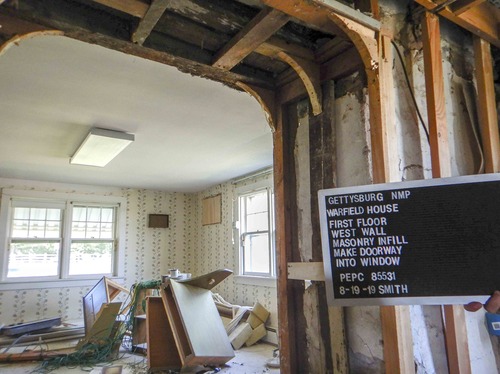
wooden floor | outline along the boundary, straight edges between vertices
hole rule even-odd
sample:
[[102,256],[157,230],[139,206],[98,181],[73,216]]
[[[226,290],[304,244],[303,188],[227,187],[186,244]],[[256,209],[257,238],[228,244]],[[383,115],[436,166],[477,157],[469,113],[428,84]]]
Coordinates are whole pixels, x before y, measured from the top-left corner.
[[[221,367],[218,373],[233,374],[248,374],[259,373],[280,374],[280,369],[270,368],[266,365],[266,361],[272,359],[273,355],[273,350],[277,347],[267,344],[257,344],[250,347],[244,347],[237,351],[235,358],[229,361],[225,366]],[[112,363],[104,363],[100,366],[96,366],[93,368],[72,368],[64,367],[51,372],[55,374],[77,373],[98,374],[105,373],[114,374],[120,371],[103,370],[107,366],[118,366],[122,368],[121,374],[147,374],[147,363],[145,357],[141,355],[134,355],[124,352],[119,360]],[[40,365],[37,363],[19,363],[17,364],[0,364],[0,373],[19,374],[31,373]],[[209,374],[213,372],[208,368],[198,367],[190,370],[183,370],[179,373],[193,374],[203,372],[204,368]]]

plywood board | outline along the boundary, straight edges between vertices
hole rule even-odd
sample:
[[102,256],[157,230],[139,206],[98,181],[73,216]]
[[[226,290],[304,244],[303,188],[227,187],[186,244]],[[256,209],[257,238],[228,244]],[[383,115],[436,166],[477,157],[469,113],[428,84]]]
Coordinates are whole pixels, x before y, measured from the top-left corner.
[[221,202],[221,194],[219,194],[214,196],[205,198],[202,201],[202,225],[206,225],[217,224],[221,223],[221,211],[222,207]]
[[173,332],[166,313],[161,297],[147,297],[146,317],[147,333],[147,349],[148,369],[152,371],[155,370],[164,370],[181,368],[182,364],[179,354],[176,348]]
[[230,344],[227,334],[215,305],[210,291],[171,280],[169,287],[172,292],[178,312],[193,354],[192,359],[188,361],[188,365],[199,365],[222,364],[234,357],[234,352]]

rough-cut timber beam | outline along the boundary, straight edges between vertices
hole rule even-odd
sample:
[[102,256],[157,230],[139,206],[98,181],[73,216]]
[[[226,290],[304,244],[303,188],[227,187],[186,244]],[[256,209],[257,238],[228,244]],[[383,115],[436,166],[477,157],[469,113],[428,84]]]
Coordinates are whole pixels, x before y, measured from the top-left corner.
[[452,12],[457,16],[480,4],[486,1],[487,0],[457,0],[457,1],[450,5],[449,7]]
[[[500,22],[500,10],[492,4],[488,2],[484,2],[460,14],[454,14],[447,6],[438,12],[438,14],[459,25],[472,33],[484,39],[495,46],[500,47],[500,42],[498,26]],[[431,0],[414,0],[431,12],[439,6]]]
[[336,13],[336,14],[341,15],[355,22],[360,25],[367,27],[372,30],[376,31],[380,30],[381,25],[379,21],[360,12],[346,5],[335,0],[313,0],[313,1],[330,9]]
[[169,0],[153,0],[146,13],[139,23],[136,29],[132,35],[132,42],[142,45],[146,39],[148,37],[168,6]]
[[147,3],[137,0],[94,0],[94,2],[98,3],[134,16],[140,18],[144,18],[144,17],[148,11],[149,7]]
[[113,37],[95,33],[85,29],[67,24],[53,19],[49,19],[38,17],[34,20],[31,15],[0,8],[0,14],[10,17],[14,19],[18,18],[35,24],[34,28],[38,27],[59,30],[64,32],[64,36],[91,44],[95,44],[107,48],[175,67],[182,72],[224,83],[233,88],[240,89],[235,82],[243,82],[270,89],[274,88],[273,84],[267,80],[257,78],[226,71],[184,58],[178,57],[168,53],[146,48],[126,40],[121,40]]
[[313,62],[289,55],[284,52],[279,52],[278,55],[281,59],[289,64],[296,72],[302,81],[308,94],[311,104],[313,114],[318,116],[322,111],[322,97],[320,77],[320,69],[319,65]]
[[271,37],[265,42],[258,46],[255,50],[255,52],[272,58],[278,58],[277,55],[280,52],[284,52],[288,54],[309,60],[314,60],[314,53],[309,49],[296,44],[291,44],[286,42],[281,39],[275,37]]
[[265,8],[255,17],[222,48],[215,56],[212,65],[222,69],[229,70],[235,66],[256,48],[275,33],[289,21],[290,17],[283,13],[272,8]]
[[[451,177],[451,165],[450,161],[445,108],[444,80],[441,55],[439,18],[434,14],[426,13],[422,25],[424,59],[427,105],[431,150],[432,174],[434,178]],[[457,305],[447,305],[443,307],[448,365],[450,373],[465,374],[471,374],[471,369],[464,312],[463,306]]]
[[276,107],[275,92],[271,90],[266,89],[241,82],[236,82],[236,85],[252,96],[258,101],[266,116],[267,121],[273,132],[276,130]]
[[478,114],[481,131],[481,135],[485,156],[485,171],[489,173],[496,173],[500,172],[500,140],[498,122],[498,115],[496,106],[491,49],[489,43],[478,37],[474,37],[474,48],[476,77],[478,89]]

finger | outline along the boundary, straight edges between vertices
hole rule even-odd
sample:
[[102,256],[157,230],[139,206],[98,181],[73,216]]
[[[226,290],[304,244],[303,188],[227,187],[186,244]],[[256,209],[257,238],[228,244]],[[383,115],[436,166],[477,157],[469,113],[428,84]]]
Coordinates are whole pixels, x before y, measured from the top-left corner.
[[479,310],[483,307],[483,304],[479,302],[471,302],[471,303],[464,305],[464,309],[470,312],[475,312]]
[[485,308],[488,312],[492,313],[496,313],[500,311],[500,291],[495,291],[491,297],[489,298],[485,304]]

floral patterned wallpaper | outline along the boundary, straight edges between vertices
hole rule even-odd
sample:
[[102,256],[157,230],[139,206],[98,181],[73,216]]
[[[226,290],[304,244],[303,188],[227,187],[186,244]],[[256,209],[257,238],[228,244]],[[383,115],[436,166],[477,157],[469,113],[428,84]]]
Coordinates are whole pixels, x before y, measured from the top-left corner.
[[[139,281],[160,279],[162,274],[168,274],[169,268],[178,268],[183,272],[196,276],[222,268],[237,269],[237,260],[236,251],[233,245],[232,217],[235,194],[235,184],[230,182],[215,186],[206,191],[196,194],[173,193],[140,189],[116,188],[50,183],[0,178],[0,188],[101,195],[124,197],[127,201],[124,244],[125,250],[123,284],[128,287]],[[11,324],[58,316],[65,320],[83,319],[82,298],[93,285],[86,286],[58,287],[44,289],[0,290],[0,324]],[[276,310],[276,288],[270,287],[252,286],[237,284],[234,277],[230,277],[214,290],[231,303],[242,305],[253,305],[257,300],[273,313],[271,324],[277,327]],[[204,197],[215,195],[222,193],[222,223],[208,226],[201,226],[201,202]],[[169,214],[169,228],[147,228],[148,214]],[[243,183],[252,183],[252,179],[248,179]]]

